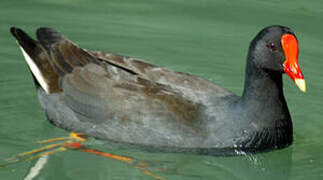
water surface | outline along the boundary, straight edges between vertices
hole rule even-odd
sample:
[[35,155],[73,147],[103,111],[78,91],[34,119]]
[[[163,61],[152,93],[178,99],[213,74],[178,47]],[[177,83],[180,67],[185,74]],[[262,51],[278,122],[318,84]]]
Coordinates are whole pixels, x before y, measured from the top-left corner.
[[[184,154],[158,153],[147,152],[131,149],[121,149],[105,143],[95,141],[93,146],[99,149],[148,161],[152,163],[151,171],[167,179],[299,179],[322,179],[323,173],[322,109],[323,105],[322,91],[323,47],[322,29],[323,7],[321,1],[311,1],[291,0],[282,2],[274,0],[260,2],[253,0],[232,1],[218,0],[169,0],[159,1],[153,0],[123,1],[111,0],[107,1],[101,0],[92,1],[82,0],[34,0],[24,1],[13,0],[1,2],[0,11],[0,129],[0,159],[5,159],[15,154],[38,147],[36,140],[69,135],[66,131],[57,128],[48,123],[39,105],[30,74],[19,50],[9,32],[10,26],[17,26],[32,34],[40,26],[54,27],[81,46],[88,49],[98,49],[119,54],[137,57],[158,65],[179,71],[188,72],[210,80],[240,95],[243,87],[245,59],[248,44],[258,31],[267,25],[278,24],[288,26],[294,30],[300,42],[300,54],[299,61],[306,79],[308,93],[302,94],[288,77],[284,78],[285,94],[293,120],[295,141],[291,147],[282,150],[250,156],[230,157],[219,157]],[[124,163],[76,151],[70,151],[50,156],[44,167],[35,179],[152,179],[154,179]],[[24,179],[37,160],[17,164],[0,169],[0,179]],[[160,167],[167,171],[159,171]]]

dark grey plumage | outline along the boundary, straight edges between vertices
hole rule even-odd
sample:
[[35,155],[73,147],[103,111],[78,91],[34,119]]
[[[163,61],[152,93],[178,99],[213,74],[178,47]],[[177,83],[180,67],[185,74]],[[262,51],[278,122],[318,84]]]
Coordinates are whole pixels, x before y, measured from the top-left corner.
[[282,88],[282,70],[276,68],[276,64],[268,63],[266,59],[273,58],[278,61],[284,57],[265,55],[258,60],[260,51],[265,51],[265,47],[260,46],[261,42],[269,38],[279,41],[282,34],[287,32],[292,33],[290,29],[280,26],[273,26],[267,28],[257,35],[249,49],[245,88],[242,98],[206,80],[184,73],[169,70],[129,57],[82,49],[51,28],[41,28],[37,30],[37,41],[33,40],[20,29],[12,28],[11,31],[19,44],[36,64],[41,73],[37,75],[32,73],[36,80],[43,78],[47,85],[47,89],[38,83],[37,90],[40,102],[49,120],[55,125],[73,132],[81,132],[97,138],[111,140],[128,144],[135,144],[152,149],[168,151],[184,151],[206,153],[233,153],[237,151],[253,152],[285,147],[292,143],[292,125]]

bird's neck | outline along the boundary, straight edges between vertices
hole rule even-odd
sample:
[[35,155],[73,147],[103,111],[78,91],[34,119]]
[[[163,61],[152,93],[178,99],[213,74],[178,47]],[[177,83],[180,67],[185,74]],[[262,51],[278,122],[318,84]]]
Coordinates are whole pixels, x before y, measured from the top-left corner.
[[248,61],[247,64],[246,70],[244,90],[241,99],[244,101],[256,101],[260,102],[265,101],[285,101],[283,93],[282,74],[281,72],[276,71],[272,71],[259,68],[251,61]]
[[[253,139],[253,143],[248,143],[248,147],[244,148],[253,148],[259,145],[264,147],[258,147],[259,149],[264,148],[264,149],[273,148],[282,148],[292,143],[293,137],[293,129],[290,114],[283,94],[282,73],[259,69],[252,64],[247,64],[245,85],[243,94],[239,102],[242,114],[239,115],[248,118],[243,118],[251,124],[253,129],[248,128],[248,131],[252,132],[249,138]],[[266,137],[268,138],[261,138]]]

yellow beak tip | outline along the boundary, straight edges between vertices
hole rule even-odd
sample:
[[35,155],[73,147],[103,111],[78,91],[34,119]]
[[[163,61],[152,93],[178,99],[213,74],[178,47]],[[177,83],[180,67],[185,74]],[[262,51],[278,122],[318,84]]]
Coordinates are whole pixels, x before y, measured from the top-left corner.
[[295,83],[301,91],[305,93],[306,91],[306,84],[304,79],[295,79]]

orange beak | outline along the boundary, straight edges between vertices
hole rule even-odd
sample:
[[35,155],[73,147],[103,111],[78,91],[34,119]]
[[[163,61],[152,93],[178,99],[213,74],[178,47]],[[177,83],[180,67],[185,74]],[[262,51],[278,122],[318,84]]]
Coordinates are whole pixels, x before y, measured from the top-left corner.
[[281,39],[281,43],[286,59],[284,63],[283,64],[284,70],[288,76],[292,79],[299,88],[301,91],[306,92],[306,86],[305,82],[304,77],[298,63],[298,44],[297,40],[295,36],[291,34],[284,34]]

